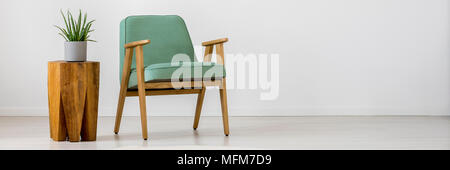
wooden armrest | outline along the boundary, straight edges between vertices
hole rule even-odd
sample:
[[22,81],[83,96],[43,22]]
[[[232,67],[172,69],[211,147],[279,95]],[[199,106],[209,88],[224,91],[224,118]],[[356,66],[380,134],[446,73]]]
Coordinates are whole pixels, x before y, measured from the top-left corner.
[[202,43],[202,46],[206,46],[218,44],[227,42],[228,40],[228,38],[222,38],[220,39],[213,40],[211,41],[207,41]]
[[127,48],[133,48],[137,46],[142,46],[150,43],[150,40],[139,40],[141,41],[136,41],[129,43],[125,44],[124,47]]

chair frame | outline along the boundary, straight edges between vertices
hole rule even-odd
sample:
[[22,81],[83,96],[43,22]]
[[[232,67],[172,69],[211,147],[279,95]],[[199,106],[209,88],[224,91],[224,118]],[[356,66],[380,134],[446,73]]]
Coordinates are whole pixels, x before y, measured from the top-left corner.
[[[226,78],[221,78],[223,79],[205,81],[201,80],[181,82],[177,84],[185,88],[176,87],[170,82],[150,82],[146,83],[144,79],[144,67],[143,46],[149,44],[151,40],[142,40],[133,42],[124,45],[125,51],[124,63],[122,71],[122,77],[119,96],[114,130],[115,134],[118,134],[120,126],[125,100],[126,97],[139,96],[140,113],[142,130],[142,136],[146,141],[148,138],[147,117],[146,108],[146,96],[163,95],[198,94],[193,127],[195,131],[198,127],[202,107],[206,89],[207,86],[218,86],[220,89],[220,94],[222,117],[223,121],[224,133],[227,137],[229,133],[227,99],[226,86]],[[217,63],[223,65],[225,64],[224,55],[224,49],[223,44],[228,41],[228,37],[214,40],[201,43],[205,48],[204,58],[203,62],[211,62],[212,53],[215,45],[216,51]],[[128,88],[128,83],[129,81],[134,48],[136,52],[136,59],[137,81],[138,81],[137,90]]]

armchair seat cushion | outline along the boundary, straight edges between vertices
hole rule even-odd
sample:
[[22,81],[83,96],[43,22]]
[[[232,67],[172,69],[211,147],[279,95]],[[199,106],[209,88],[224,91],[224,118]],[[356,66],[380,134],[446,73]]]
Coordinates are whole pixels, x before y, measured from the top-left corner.
[[[221,79],[226,76],[225,69],[223,65],[210,62],[180,62],[176,63],[162,63],[154,64],[144,67],[144,78],[146,83],[151,82],[162,82],[181,81],[204,80],[210,80]],[[130,78],[128,88],[137,88],[137,71],[133,68],[130,74]]]

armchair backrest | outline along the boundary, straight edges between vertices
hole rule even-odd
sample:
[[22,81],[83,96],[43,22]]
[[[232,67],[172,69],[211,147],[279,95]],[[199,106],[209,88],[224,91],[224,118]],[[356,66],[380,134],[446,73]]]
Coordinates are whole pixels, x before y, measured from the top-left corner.
[[[144,15],[140,16],[130,16],[122,20],[120,24],[120,74],[122,71],[125,53],[124,45],[130,42],[147,39],[151,40],[150,44],[143,47],[144,53],[144,66],[161,63],[166,63],[171,62],[174,55],[182,53],[188,55],[192,61],[196,61],[194,53],[193,45],[184,21],[180,16],[174,15]],[[135,57],[133,54],[133,61],[130,69],[136,68]]]

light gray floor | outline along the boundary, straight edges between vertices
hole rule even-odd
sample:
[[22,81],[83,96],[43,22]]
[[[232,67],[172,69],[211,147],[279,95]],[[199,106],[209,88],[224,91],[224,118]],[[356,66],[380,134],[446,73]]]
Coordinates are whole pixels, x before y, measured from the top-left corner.
[[96,142],[82,142],[78,143],[62,142],[54,142],[49,137],[48,117],[0,117],[0,149],[450,149],[450,117],[414,117],[410,116],[396,117],[367,116],[353,117],[343,116],[345,117],[230,117],[231,136],[227,137],[223,135],[221,117],[202,117],[198,131],[192,131],[192,117],[149,117],[149,141],[142,140],[141,135],[140,122],[138,117],[124,117],[120,134],[115,136],[113,132],[114,117],[100,117],[98,125],[98,137]]

